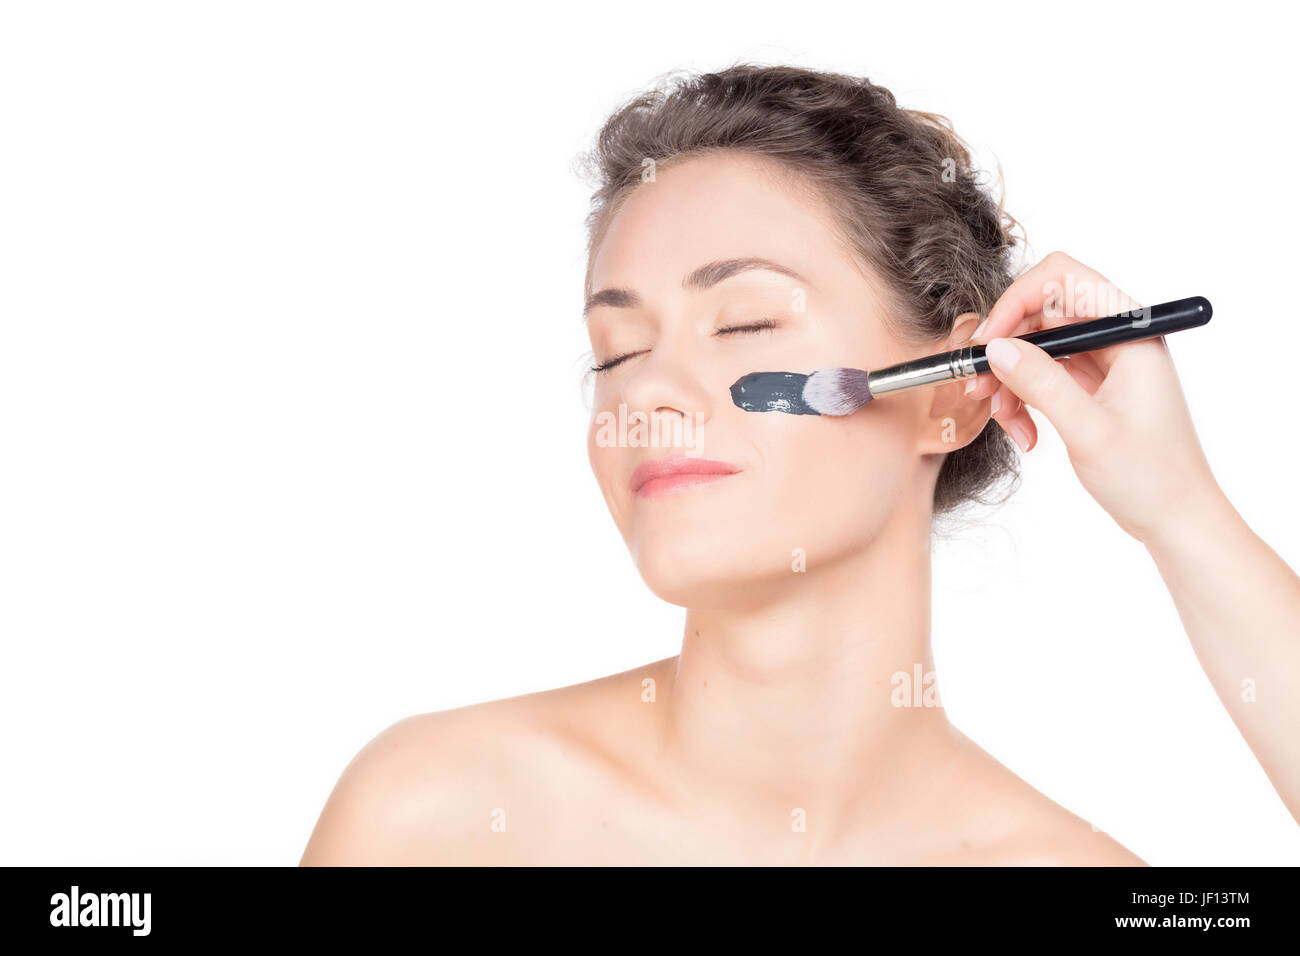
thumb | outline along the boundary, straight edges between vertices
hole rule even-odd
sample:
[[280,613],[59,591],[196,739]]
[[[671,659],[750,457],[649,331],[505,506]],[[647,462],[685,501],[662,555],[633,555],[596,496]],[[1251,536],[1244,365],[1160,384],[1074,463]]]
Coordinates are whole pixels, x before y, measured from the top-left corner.
[[986,355],[992,373],[1025,403],[1038,409],[1048,418],[1069,448],[1081,449],[1091,445],[1092,439],[1101,433],[1104,422],[1104,410],[1064,367],[1036,345],[1016,338],[994,338],[986,346]]

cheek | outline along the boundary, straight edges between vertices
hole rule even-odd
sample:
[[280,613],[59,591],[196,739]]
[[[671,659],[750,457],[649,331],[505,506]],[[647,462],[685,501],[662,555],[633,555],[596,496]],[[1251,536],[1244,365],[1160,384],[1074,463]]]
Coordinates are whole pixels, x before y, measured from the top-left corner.
[[785,430],[781,441],[770,444],[764,453],[771,524],[788,538],[802,535],[811,560],[813,550],[841,552],[863,544],[877,532],[906,491],[915,459],[910,436],[900,416],[887,410],[868,409],[848,419],[793,420],[801,427]]
[[603,440],[607,430],[596,417],[602,413],[597,410],[589,423],[587,438],[587,450],[589,462],[599,487],[608,500],[619,473],[620,457],[620,448]]

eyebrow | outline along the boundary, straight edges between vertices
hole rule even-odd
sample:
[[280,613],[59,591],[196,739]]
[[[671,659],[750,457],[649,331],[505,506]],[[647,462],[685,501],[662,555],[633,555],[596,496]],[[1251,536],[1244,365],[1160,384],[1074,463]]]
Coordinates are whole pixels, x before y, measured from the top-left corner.
[[[761,270],[777,273],[807,284],[807,280],[793,269],[760,257],[745,257],[711,262],[696,269],[684,277],[682,284],[685,289],[698,291],[708,289],[727,279],[748,271]],[[625,288],[605,288],[588,297],[583,310],[584,318],[591,309],[602,305],[620,308],[635,308],[642,301],[635,291]]]

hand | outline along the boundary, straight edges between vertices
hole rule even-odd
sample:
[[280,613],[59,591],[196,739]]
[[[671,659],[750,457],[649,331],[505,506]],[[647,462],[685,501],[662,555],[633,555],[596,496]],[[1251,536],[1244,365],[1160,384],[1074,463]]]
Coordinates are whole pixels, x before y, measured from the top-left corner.
[[1024,403],[1040,410],[1059,432],[1074,470],[1084,487],[1128,534],[1147,544],[1190,508],[1197,508],[1222,497],[1196,436],[1164,337],[1124,344],[1055,361],[1037,346],[1008,337],[1141,308],[1099,273],[1056,251],[1018,278],[997,301],[971,342],[1000,341],[987,351],[992,373],[967,382],[968,396],[977,402],[991,397],[991,414],[1026,453],[1036,443],[1037,429]]

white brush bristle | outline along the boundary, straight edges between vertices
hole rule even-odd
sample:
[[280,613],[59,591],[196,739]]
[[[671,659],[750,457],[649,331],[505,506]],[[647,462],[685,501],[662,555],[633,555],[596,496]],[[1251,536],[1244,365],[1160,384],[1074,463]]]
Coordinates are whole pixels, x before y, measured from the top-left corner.
[[840,416],[850,414],[872,400],[868,379],[868,374],[865,370],[849,368],[832,368],[817,371],[809,375],[802,392],[804,403],[822,415]]

